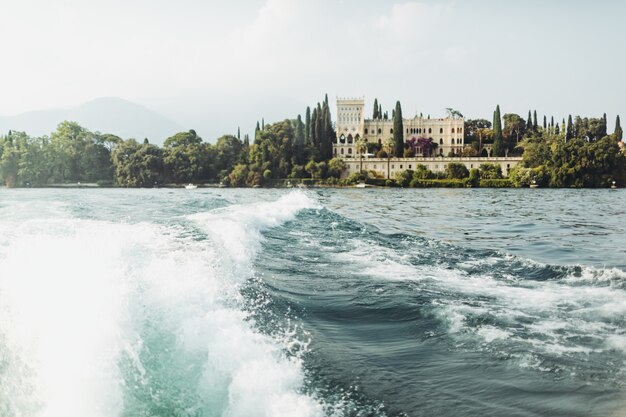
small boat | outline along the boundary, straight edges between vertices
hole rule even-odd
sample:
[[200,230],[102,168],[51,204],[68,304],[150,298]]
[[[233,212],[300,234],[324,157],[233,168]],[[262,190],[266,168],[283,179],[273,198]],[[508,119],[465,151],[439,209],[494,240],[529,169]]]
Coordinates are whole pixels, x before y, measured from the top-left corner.
[[532,179],[530,186],[530,188],[538,188],[539,186],[534,179],[533,181]]
[[612,181],[611,190],[617,190],[617,186],[615,181]]
[[359,183],[354,186],[356,188],[371,188],[372,186],[371,184],[367,184],[363,182],[361,183]]
[[197,185],[195,185],[191,183],[190,183],[186,185],[185,184],[185,189],[197,189]]

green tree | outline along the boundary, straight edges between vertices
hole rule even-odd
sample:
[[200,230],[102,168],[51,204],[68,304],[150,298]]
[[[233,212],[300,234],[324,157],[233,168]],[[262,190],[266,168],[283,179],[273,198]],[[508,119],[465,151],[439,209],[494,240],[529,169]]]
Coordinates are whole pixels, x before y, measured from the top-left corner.
[[499,179],[503,178],[501,166],[498,164],[489,163],[485,163],[480,165],[479,170],[481,179]]
[[451,179],[463,179],[469,177],[469,172],[467,168],[464,164],[460,163],[456,163],[452,162],[453,163],[448,163],[445,169],[446,176]]
[[379,111],[379,107],[377,98],[375,98],[373,108],[373,114],[372,118],[375,120],[380,118]]
[[118,143],[113,150],[112,155],[113,164],[115,169],[115,179],[118,185],[132,187],[151,187],[163,181],[164,177],[164,173],[163,150],[155,145],[147,144],[139,144],[134,138]]
[[343,159],[339,158],[333,158],[328,162],[327,173],[328,177],[339,178],[344,170],[345,170],[347,166]]
[[574,138],[574,128],[571,115],[568,116],[566,131],[565,140],[568,141]]
[[623,138],[623,131],[621,127],[620,118],[620,116],[618,115],[616,116],[615,129],[614,134],[617,141],[621,141]]
[[303,123],[300,115],[298,115],[295,124],[295,132],[294,147],[293,151],[294,155],[294,164],[303,164],[305,160],[305,126]]
[[493,151],[495,157],[500,157],[505,155],[505,149],[502,136],[501,120],[499,104],[494,112],[493,119],[494,117],[493,126],[494,136]]
[[396,157],[402,157],[404,148],[404,133],[402,113],[401,104],[397,100],[393,117],[393,129],[394,149],[394,153]]

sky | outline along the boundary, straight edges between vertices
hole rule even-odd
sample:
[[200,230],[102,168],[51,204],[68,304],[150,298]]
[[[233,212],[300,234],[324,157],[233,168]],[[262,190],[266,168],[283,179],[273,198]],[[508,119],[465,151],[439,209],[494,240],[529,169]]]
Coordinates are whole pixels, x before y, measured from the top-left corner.
[[209,142],[224,133],[252,132],[257,120],[276,121],[297,116],[328,94],[332,106],[336,97],[365,97],[368,115],[376,97],[389,112],[400,99],[405,117],[420,113],[442,116],[446,107],[453,107],[469,118],[490,118],[497,103],[504,113],[514,112],[525,117],[529,109],[561,119],[569,114],[599,116],[606,111],[611,127],[616,114],[626,115],[626,32],[623,27],[626,2],[606,0],[587,1],[567,0],[421,0],[243,0],[239,1],[179,0],[0,0],[0,115],[9,116],[32,110],[73,106],[100,97],[114,96],[140,103],[201,134]]

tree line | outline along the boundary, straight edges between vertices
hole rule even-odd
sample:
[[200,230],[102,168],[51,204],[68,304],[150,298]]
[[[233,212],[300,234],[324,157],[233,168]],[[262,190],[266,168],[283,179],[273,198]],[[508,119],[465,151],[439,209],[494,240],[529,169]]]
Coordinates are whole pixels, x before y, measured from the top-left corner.
[[[254,186],[266,184],[276,179],[299,178],[339,178],[345,167],[345,161],[333,157],[333,144],[337,141],[327,95],[323,101],[305,109],[304,115],[271,124],[257,123],[252,144],[248,135],[223,135],[212,144],[206,142],[193,130],[177,133],[165,140],[161,148],[146,140],[124,139],[114,135],[92,132],[73,122],[62,122],[50,136],[32,137],[23,132],[11,131],[0,137],[0,182],[7,186],[37,186],[76,182],[96,182],[101,184],[134,187],[148,187],[171,183],[219,183],[232,186]],[[501,114],[497,105],[492,119],[465,119],[465,156],[482,156],[489,149],[492,156],[523,155],[523,161],[510,172],[511,181],[519,186],[534,181],[544,186],[565,187],[601,187],[614,180],[621,185],[626,183],[626,161],[620,145],[623,136],[619,115],[616,120],[614,133],[608,134],[606,114],[598,118],[569,117],[559,122],[544,115],[541,123],[536,111],[529,111],[526,119],[514,113]],[[405,142],[401,105],[399,100],[392,111],[394,134],[385,144],[387,150],[379,149],[380,156],[412,156],[417,148],[426,149],[433,144],[425,141]],[[382,119],[389,118],[376,98],[372,117]],[[359,143],[358,147],[371,152],[377,144]],[[359,178],[375,173],[360,173]]]

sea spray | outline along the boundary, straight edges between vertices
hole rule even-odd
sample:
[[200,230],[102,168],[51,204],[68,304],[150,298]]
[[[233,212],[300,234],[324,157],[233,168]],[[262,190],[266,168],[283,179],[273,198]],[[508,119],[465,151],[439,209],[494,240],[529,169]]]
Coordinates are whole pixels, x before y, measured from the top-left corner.
[[283,355],[283,346],[273,339],[257,332],[242,309],[234,283],[246,278],[252,260],[258,252],[262,231],[293,219],[299,210],[314,206],[314,202],[302,193],[293,193],[274,202],[245,205],[198,215],[208,220],[208,239],[191,238],[176,226],[166,227],[147,223],[125,224],[74,219],[36,219],[29,223],[3,223],[3,227],[14,232],[10,240],[3,240],[0,256],[0,345],[4,366],[0,367],[2,416],[32,415],[39,417],[74,416],[98,417],[148,415],[246,416],[259,415],[308,417],[322,415],[322,406],[311,397],[301,394],[303,379],[301,360]]

